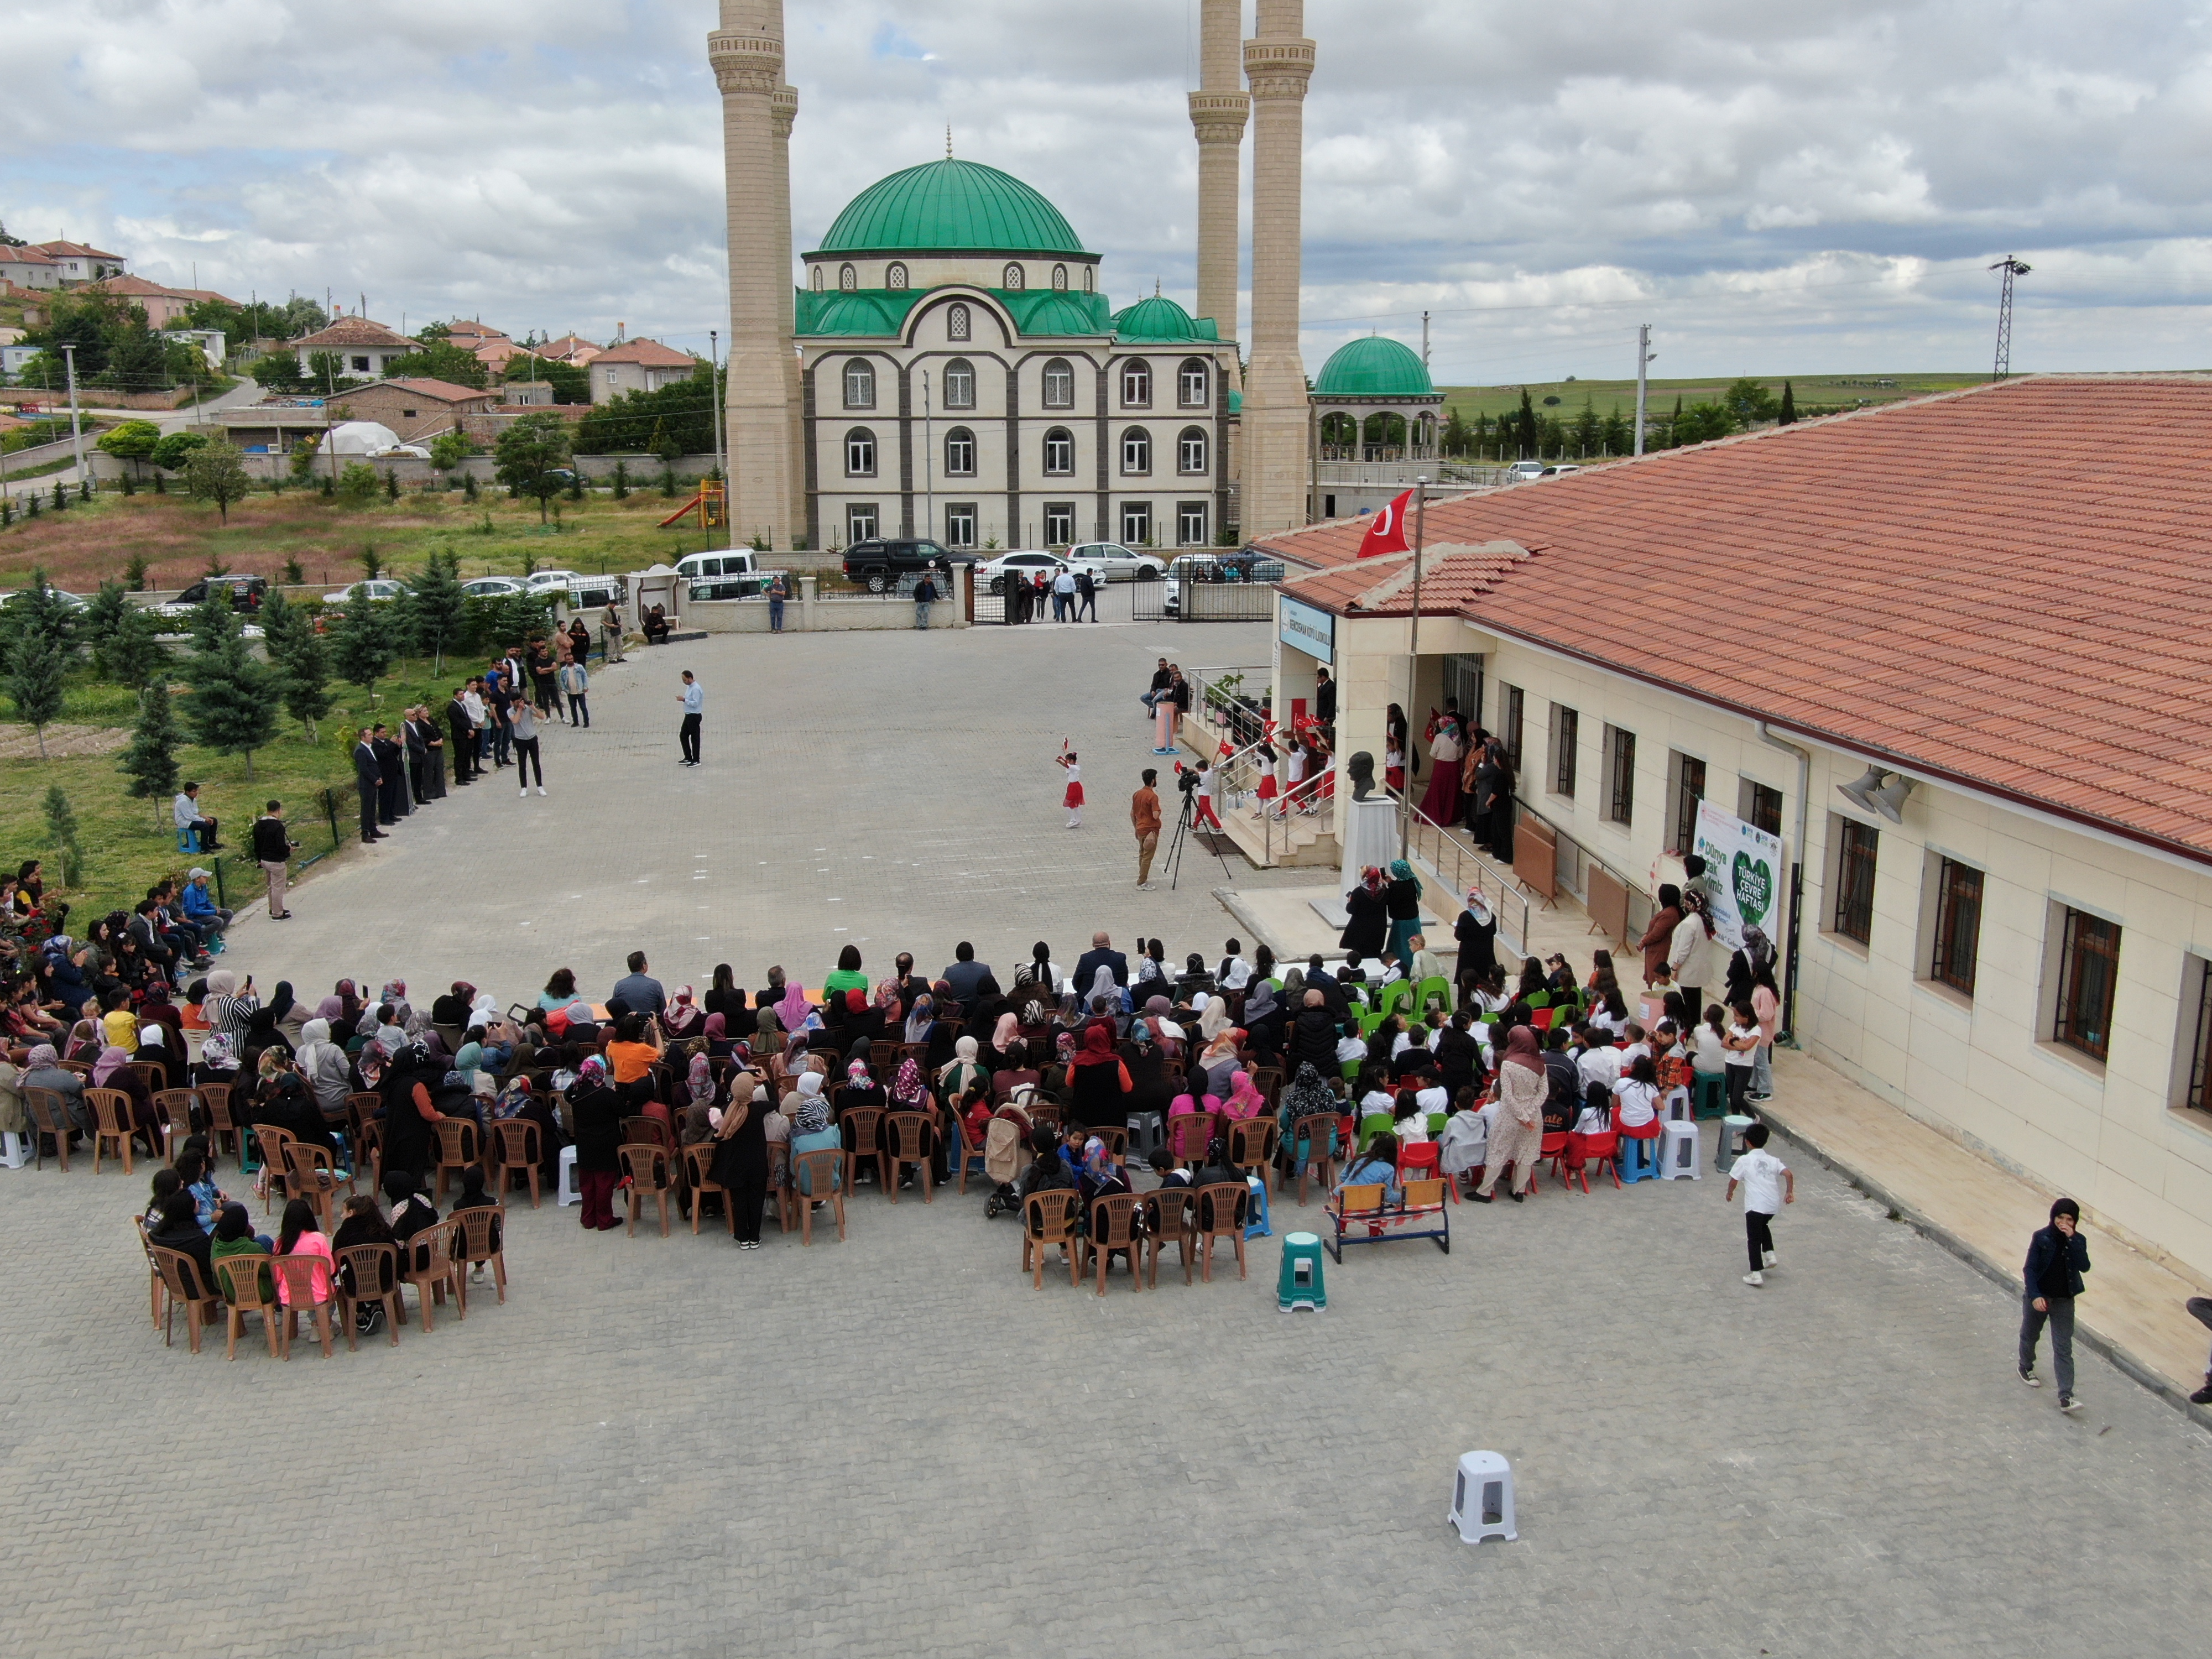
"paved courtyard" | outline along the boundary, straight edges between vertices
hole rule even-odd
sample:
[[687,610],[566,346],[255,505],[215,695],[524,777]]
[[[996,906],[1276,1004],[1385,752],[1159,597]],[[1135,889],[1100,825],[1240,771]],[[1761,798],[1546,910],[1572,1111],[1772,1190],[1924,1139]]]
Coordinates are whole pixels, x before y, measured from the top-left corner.
[[[27,1654],[453,1655],[1071,1654],[2195,1655],[2211,1608],[2212,1438],[2084,1352],[2079,1419],[2011,1376],[2012,1298],[1805,1158],[1767,1288],[1741,1286],[1741,1220],[1711,1172],[1702,1180],[1455,1210],[1452,1254],[1407,1242],[1330,1263],[1326,1314],[1275,1311],[1279,1235],[1320,1213],[1281,1198],[1245,1281],[1218,1255],[1212,1282],[1093,1294],[1018,1273],[1015,1223],[983,1219],[983,1194],[854,1198],[849,1231],[736,1253],[723,1235],[581,1235],[572,1208],[512,1213],[509,1301],[324,1361],[309,1343],[280,1366],[252,1333],[234,1364],[149,1332],[143,1261],[124,1226],[147,1175],[0,1171],[9,1382],[0,1396],[0,1533],[10,1544],[9,1648]],[[1007,966],[1042,936],[1066,963],[1095,925],[1212,952],[1228,930],[1215,866],[1175,892],[1133,893],[1123,802],[1146,744],[1131,694],[1161,651],[1200,663],[1263,659],[1261,629],[1042,627],[933,640],[897,634],[712,642],[648,655],[600,680],[592,732],[553,735],[545,799],[479,785],[302,886],[296,923],[245,922],[229,962],[318,994],[337,975],[471,980],[520,1001],[560,963],[602,991],[636,944],[672,984],[729,959],[748,985],[775,959],[815,980],[848,938],[878,966],[902,945],[934,969],[963,936]],[[1514,1460],[1521,1537],[1468,1549],[1443,1523],[1456,1455],[1478,1446]],[[675,672],[690,665],[708,686],[705,768],[675,766]],[[1050,757],[1065,734],[1082,749],[1096,807],[1066,832]]]

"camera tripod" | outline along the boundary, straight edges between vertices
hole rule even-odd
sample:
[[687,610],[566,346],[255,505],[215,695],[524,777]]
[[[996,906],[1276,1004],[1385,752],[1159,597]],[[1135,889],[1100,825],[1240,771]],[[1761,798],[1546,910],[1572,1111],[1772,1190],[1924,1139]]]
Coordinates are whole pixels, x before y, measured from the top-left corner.
[[[1180,815],[1172,837],[1166,864],[1170,878],[1170,890],[1174,890],[1179,880],[1180,860],[1186,839],[1194,823],[1195,788],[1182,789]],[[1211,848],[1221,862],[1225,879],[1233,880],[1233,870],[1217,845]]]

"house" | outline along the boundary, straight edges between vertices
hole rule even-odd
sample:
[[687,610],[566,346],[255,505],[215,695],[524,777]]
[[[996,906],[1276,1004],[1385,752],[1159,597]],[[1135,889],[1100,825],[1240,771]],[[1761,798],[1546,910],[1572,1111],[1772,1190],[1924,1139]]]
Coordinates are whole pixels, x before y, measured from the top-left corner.
[[322,330],[289,343],[304,375],[313,373],[313,357],[320,351],[335,355],[340,374],[354,378],[382,377],[392,362],[421,349],[420,343],[362,316],[341,316]]
[[0,281],[23,289],[56,289],[61,286],[61,265],[41,248],[27,246],[0,246]]
[[230,441],[247,453],[291,453],[304,442],[319,442],[329,425],[349,417],[334,409],[326,411],[323,399],[274,400],[209,411],[215,422],[223,428]]
[[649,337],[640,337],[619,343],[591,358],[589,364],[592,402],[598,404],[629,392],[654,391],[692,378],[702,363],[690,354],[672,349]]
[[171,329],[162,331],[163,337],[174,343],[190,345],[199,350],[211,368],[221,370],[228,359],[227,337],[223,331],[202,329]]
[[489,413],[499,402],[498,394],[427,378],[406,378],[384,380],[343,392],[339,400],[345,419],[375,422],[390,428],[404,443],[418,443],[460,427],[463,416]]
[[21,374],[27,364],[40,354],[44,348],[19,344],[0,345],[0,375],[11,380]]
[[471,353],[489,370],[497,374],[519,349],[510,337],[502,331],[472,319],[456,319],[448,325],[447,343]]
[[1309,568],[1279,584],[1273,707],[1291,711],[1327,664],[1339,683],[1335,753],[1382,755],[1388,705],[1403,705],[1416,740],[1448,695],[1505,745],[1516,775],[1516,867],[1538,893],[1564,888],[1633,938],[1695,844],[1738,848],[1711,872],[1727,908],[1755,913],[1781,951],[1786,1024],[1811,1054],[1893,1106],[2051,1191],[2074,1194],[2102,1225],[2201,1275],[2212,1273],[2212,714],[2205,697],[2212,575],[2201,554],[2212,513],[2212,379],[2179,375],[2023,378],[1428,504],[1415,659],[1411,554],[1357,560],[1361,521],[1282,532],[1261,545]]
[[126,257],[100,250],[82,244],[63,240],[33,245],[54,261],[60,283],[66,284],[93,282],[106,277],[127,275],[128,263]]
[[570,333],[538,346],[534,354],[544,360],[563,362],[574,367],[585,367],[600,355],[604,349],[593,343]]
[[149,326],[160,332],[185,322],[191,306],[202,301],[215,301],[236,307],[239,303],[215,291],[172,288],[136,276],[127,275],[107,277],[86,284],[86,291],[118,295],[144,310]]

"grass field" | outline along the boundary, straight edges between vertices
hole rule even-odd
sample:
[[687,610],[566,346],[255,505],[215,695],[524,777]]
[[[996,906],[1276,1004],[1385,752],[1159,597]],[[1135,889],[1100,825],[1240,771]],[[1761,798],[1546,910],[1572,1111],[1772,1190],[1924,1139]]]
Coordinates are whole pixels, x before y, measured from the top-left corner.
[[[1448,410],[1456,410],[1467,422],[1517,410],[1521,390],[1526,387],[1539,410],[1566,420],[1579,413],[1587,398],[1601,418],[1617,406],[1624,415],[1633,416],[1635,381],[1575,380],[1558,382],[1516,382],[1510,385],[1441,387]],[[1753,376],[1778,398],[1787,378],[1799,409],[1890,403],[1907,398],[1981,384],[1990,377],[1982,374],[1869,374],[1797,377]],[[1650,380],[1648,383],[1648,407],[1654,412],[1669,411],[1679,397],[1685,406],[1718,400],[1734,378]]]

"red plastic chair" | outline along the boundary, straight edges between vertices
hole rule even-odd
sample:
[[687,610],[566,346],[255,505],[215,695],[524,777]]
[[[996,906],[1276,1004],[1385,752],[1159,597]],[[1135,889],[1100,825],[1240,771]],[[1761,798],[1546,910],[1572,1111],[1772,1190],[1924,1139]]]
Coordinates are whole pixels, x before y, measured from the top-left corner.
[[1621,1187],[1619,1164],[1619,1133],[1613,1129],[1580,1137],[1582,1164],[1575,1172],[1585,1194],[1589,1192],[1587,1170],[1592,1163],[1602,1164],[1611,1175],[1617,1190]]
[[1539,1188],[1538,1174],[1547,1159],[1553,1164],[1555,1175],[1559,1174],[1559,1165],[1565,1152],[1570,1136],[1566,1132],[1544,1133],[1540,1142],[1540,1149],[1531,1170],[1528,1189],[1532,1194]]
[[[1435,1141],[1410,1144],[1401,1146],[1397,1166],[1401,1186],[1408,1180],[1423,1179],[1443,1180],[1440,1166],[1440,1147]],[[1453,1203],[1459,1201],[1455,1182],[1446,1181],[1443,1183]]]

